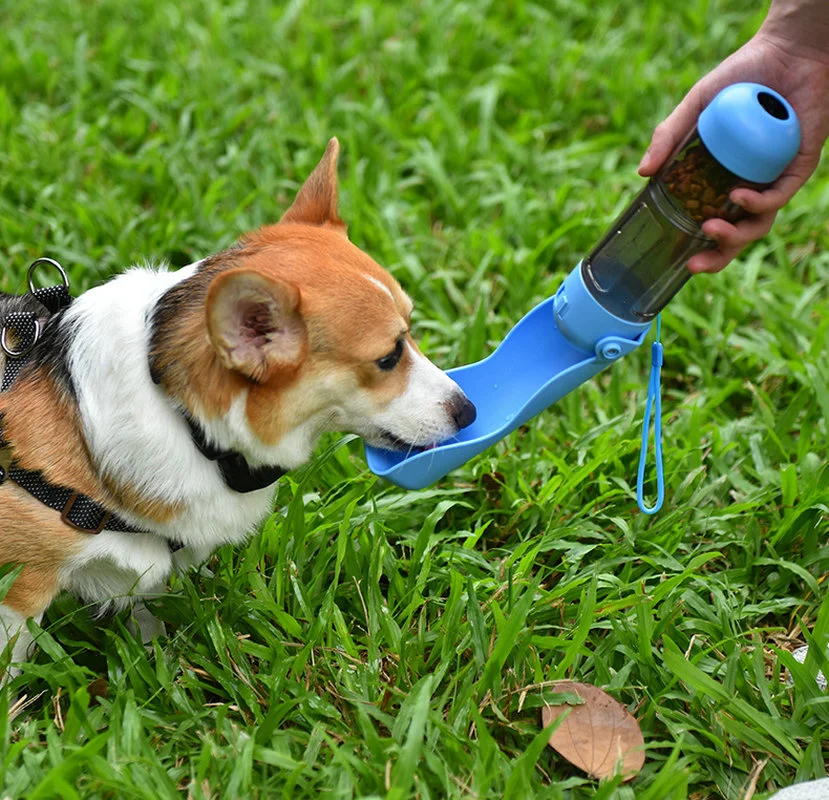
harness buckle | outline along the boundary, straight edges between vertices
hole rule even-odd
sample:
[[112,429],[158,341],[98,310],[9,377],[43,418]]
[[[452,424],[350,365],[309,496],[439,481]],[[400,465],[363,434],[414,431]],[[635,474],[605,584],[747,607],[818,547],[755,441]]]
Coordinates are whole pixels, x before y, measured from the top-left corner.
[[47,257],[42,257],[35,260],[30,266],[27,275],[27,280],[30,293],[34,295],[37,291],[34,282],[34,276],[40,264],[48,264],[58,271],[61,277],[63,289],[69,290],[69,279],[64,269],[58,261]]
[[17,350],[12,349],[8,343],[7,334],[9,327],[7,323],[8,318],[4,322],[0,335],[0,347],[7,356],[13,359],[18,359],[23,357],[29,353],[34,347],[40,337],[42,329],[39,320],[33,316],[34,331],[29,342],[21,347]]
[[96,528],[86,528],[71,520],[68,516],[79,496],[78,491],[72,491],[63,508],[61,515],[61,521],[82,532],[96,535],[103,531],[112,516],[112,512],[106,511],[103,515],[100,522]]

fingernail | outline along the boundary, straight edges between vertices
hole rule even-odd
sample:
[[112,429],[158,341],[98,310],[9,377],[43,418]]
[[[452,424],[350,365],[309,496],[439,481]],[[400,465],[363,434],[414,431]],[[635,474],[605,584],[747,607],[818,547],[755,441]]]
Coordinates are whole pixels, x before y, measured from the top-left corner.
[[741,208],[745,208],[744,202],[739,195],[735,195],[733,191],[729,195],[729,201]]
[[688,268],[691,273],[696,275],[704,273],[710,271],[710,270],[705,263],[700,263],[696,261],[693,261],[688,263]]

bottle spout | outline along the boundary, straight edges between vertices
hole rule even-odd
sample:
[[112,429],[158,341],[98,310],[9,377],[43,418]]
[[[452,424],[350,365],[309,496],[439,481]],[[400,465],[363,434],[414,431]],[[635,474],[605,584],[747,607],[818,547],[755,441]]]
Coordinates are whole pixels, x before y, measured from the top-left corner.
[[[447,371],[476,409],[475,419],[451,439],[427,450],[405,453],[365,446],[366,460],[372,472],[406,489],[422,489],[443,477],[527,422],[612,363],[639,346],[651,324],[630,325],[603,312],[580,282],[580,269],[577,265],[557,294],[538,305],[516,324],[494,353],[482,361]],[[562,329],[560,315],[570,323]],[[568,281],[577,288],[567,291]],[[584,312],[592,306],[592,317]]]

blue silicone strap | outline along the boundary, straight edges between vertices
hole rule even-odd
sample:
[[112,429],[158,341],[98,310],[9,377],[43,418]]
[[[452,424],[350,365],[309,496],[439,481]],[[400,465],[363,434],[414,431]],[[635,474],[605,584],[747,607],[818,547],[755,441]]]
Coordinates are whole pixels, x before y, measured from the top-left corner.
[[[664,478],[662,448],[661,391],[660,381],[663,358],[663,347],[661,343],[661,315],[657,316],[656,339],[652,346],[652,362],[649,381],[646,408],[643,423],[642,438],[637,480],[637,503],[642,512],[649,515],[656,514],[662,507],[664,500]],[[644,499],[644,485],[651,414],[654,410],[654,442],[657,489],[657,500],[653,506],[647,506]]]

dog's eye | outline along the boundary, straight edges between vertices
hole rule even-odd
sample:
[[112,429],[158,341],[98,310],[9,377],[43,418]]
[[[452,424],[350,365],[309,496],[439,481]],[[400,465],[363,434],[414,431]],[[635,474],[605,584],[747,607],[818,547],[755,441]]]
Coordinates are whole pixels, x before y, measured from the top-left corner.
[[402,357],[404,344],[402,339],[397,342],[393,351],[387,355],[379,359],[375,362],[378,368],[383,371],[391,371],[396,367]]

